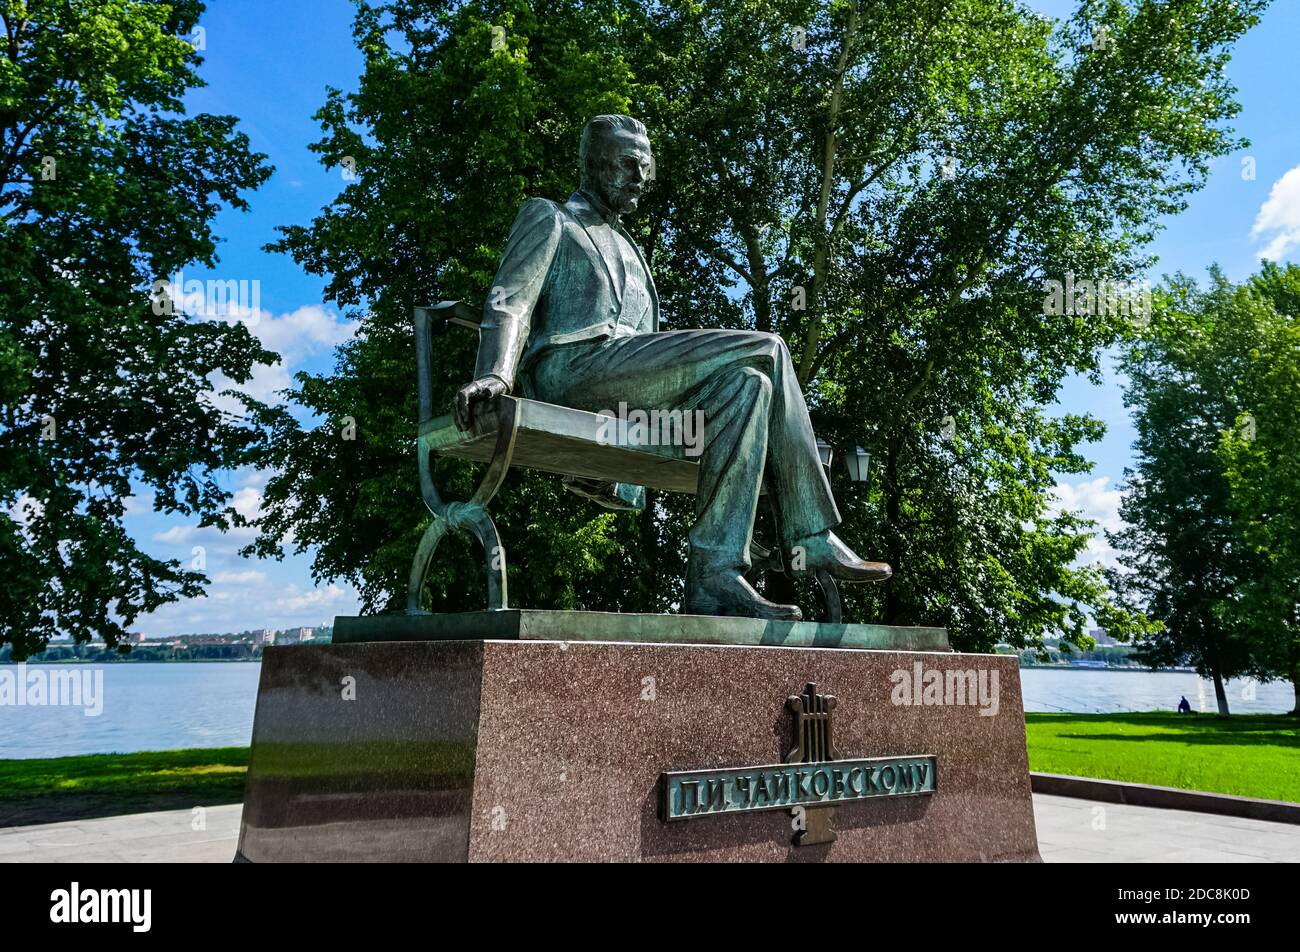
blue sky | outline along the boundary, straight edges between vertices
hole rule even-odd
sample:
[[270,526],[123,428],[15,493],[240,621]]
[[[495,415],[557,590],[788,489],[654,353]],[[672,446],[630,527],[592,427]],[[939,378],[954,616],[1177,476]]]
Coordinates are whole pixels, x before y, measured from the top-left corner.
[[[214,277],[259,281],[261,317],[251,330],[286,358],[281,366],[261,370],[252,389],[264,395],[288,384],[294,371],[323,371],[331,366],[333,348],[351,332],[335,306],[323,300],[324,280],[303,272],[290,258],[261,250],[283,224],[307,223],[343,186],[340,170],[325,170],[308,147],[321,133],[312,115],[323,104],[327,85],[355,91],[363,60],[351,41],[352,4],[343,0],[279,0],[275,3],[213,0],[200,23],[205,32],[201,75],[208,85],[187,97],[188,111],[237,115],[255,150],[266,153],[277,171],[265,185],[250,196],[250,212],[224,211],[216,221],[220,260],[215,270],[185,269],[184,279]],[[311,577],[309,556],[287,555],[283,562],[247,560],[236,555],[249,534],[225,534],[153,512],[146,497],[130,508],[127,526],[149,553],[193,565],[199,557],[211,581],[206,597],[174,603],[137,622],[134,627],[151,637],[192,632],[213,632],[328,624],[336,614],[354,614],[359,604],[348,584],[316,583]],[[226,474],[225,484],[242,510],[255,513],[264,477],[251,471]],[[413,513],[420,502],[413,493]]]
[[[1191,196],[1187,210],[1163,222],[1165,227],[1150,247],[1159,260],[1150,275],[1153,281],[1180,271],[1203,281],[1210,264],[1219,263],[1230,280],[1242,280],[1258,269],[1263,251],[1282,251],[1277,260],[1300,261],[1300,249],[1277,240],[1281,231],[1300,233],[1300,128],[1296,121],[1296,104],[1300,91],[1300,74],[1295,65],[1295,44],[1300,35],[1300,2],[1276,0],[1257,26],[1238,43],[1228,70],[1242,108],[1234,124],[1238,134],[1251,141],[1249,147],[1214,162],[1205,188]],[[1061,393],[1058,407],[1074,412],[1089,411],[1107,423],[1106,438],[1086,450],[1096,464],[1090,476],[1070,479],[1060,493],[1068,507],[1081,509],[1108,528],[1118,528],[1119,484],[1131,459],[1131,446],[1135,433],[1122,400],[1123,377],[1109,368],[1100,387],[1078,377],[1068,381]],[[1052,16],[1066,16],[1074,4],[1058,0],[1037,0],[1029,6]],[[1113,554],[1102,538],[1095,538],[1088,552],[1089,561],[1109,562]],[[1267,203],[1269,220],[1290,222],[1287,229],[1267,228],[1251,234]],[[1255,179],[1243,178],[1243,162],[1247,157],[1254,160]],[[1292,177],[1275,187],[1293,169]]]
[[[327,85],[354,91],[362,64],[351,37],[352,5],[344,0],[279,0],[275,3],[211,0],[202,22],[206,43],[201,74],[208,85],[188,97],[189,110],[237,115],[254,148],[267,154],[277,171],[266,185],[252,196],[250,213],[225,212],[217,220],[221,260],[212,277],[259,280],[262,316],[253,331],[287,360],[259,374],[252,389],[265,395],[286,384],[293,371],[328,369],[333,349],[353,331],[332,303],[323,300],[323,280],[303,273],[288,257],[262,251],[278,225],[307,223],[344,185],[340,169],[324,170],[308,147],[320,134],[312,115],[323,102]],[[1243,107],[1235,126],[1253,145],[1214,164],[1208,186],[1192,197],[1189,209],[1171,222],[1152,247],[1161,259],[1151,277],[1180,270],[1201,277],[1210,263],[1219,262],[1230,278],[1241,279],[1257,268],[1260,253],[1267,248],[1284,260],[1300,260],[1300,129],[1295,120],[1300,72],[1295,69],[1295,41],[1300,35],[1300,2],[1278,0],[1260,25],[1240,42],[1229,70]],[[235,553],[248,537],[228,536],[152,512],[148,498],[133,503],[127,525],[148,552],[192,564],[200,556],[212,581],[207,597],[169,605],[135,625],[148,636],[320,624],[358,609],[355,594],[348,585],[311,580],[308,556],[289,555],[280,563],[240,559]],[[1091,447],[1094,472],[1060,486],[1062,501],[1115,528],[1118,485],[1129,459],[1133,432],[1122,404],[1121,380],[1109,370],[1101,387],[1073,378],[1062,391],[1060,409],[1094,413],[1108,424],[1107,438]],[[255,512],[264,476],[249,472],[228,473],[226,483],[245,512]],[[1062,0],[1032,0],[1030,7],[1055,16],[1068,15],[1074,4]],[[1089,555],[1107,562],[1112,553],[1097,539]],[[1242,158],[1254,158],[1255,179],[1242,178]],[[1251,234],[1263,208],[1264,230]],[[190,269],[184,277],[209,277],[203,270]],[[413,515],[420,504],[412,489]]]

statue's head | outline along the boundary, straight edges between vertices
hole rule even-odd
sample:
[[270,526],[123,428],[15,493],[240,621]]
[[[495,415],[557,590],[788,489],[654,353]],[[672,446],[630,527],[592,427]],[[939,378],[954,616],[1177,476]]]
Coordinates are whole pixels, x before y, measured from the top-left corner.
[[599,115],[588,121],[582,131],[580,146],[581,187],[602,199],[614,211],[624,215],[635,210],[644,187],[654,176],[654,161],[645,127],[639,120],[623,115]]

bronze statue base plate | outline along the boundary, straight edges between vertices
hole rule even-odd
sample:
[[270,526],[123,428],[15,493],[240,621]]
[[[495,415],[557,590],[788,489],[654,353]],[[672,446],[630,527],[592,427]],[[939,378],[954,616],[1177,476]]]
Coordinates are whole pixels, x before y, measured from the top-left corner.
[[389,641],[433,641],[479,639],[684,644],[845,648],[886,650],[949,651],[946,629],[818,622],[782,622],[747,618],[692,615],[664,615],[521,609],[459,613],[429,614],[392,613],[368,616],[336,616],[332,641],[336,644]]

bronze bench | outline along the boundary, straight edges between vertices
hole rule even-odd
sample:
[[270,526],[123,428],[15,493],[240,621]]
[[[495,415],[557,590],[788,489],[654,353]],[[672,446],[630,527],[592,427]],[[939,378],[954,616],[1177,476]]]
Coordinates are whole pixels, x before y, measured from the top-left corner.
[[[451,530],[472,532],[484,549],[489,610],[508,608],[506,553],[487,508],[511,466],[574,477],[638,485],[658,490],[695,495],[699,463],[687,455],[684,447],[654,444],[639,428],[595,413],[507,395],[477,406],[469,430],[461,431],[452,413],[434,417],[430,356],[434,335],[452,324],[477,330],[481,314],[461,301],[444,301],[432,306],[414,308],[419,407],[417,454],[422,498],[434,518],[417,547],[410,574],[407,613],[420,613],[419,600],[432,557],[444,535]],[[432,478],[432,458],[434,454],[488,464],[486,471],[469,501],[444,501]],[[816,576],[828,622],[841,621],[841,601],[834,581],[825,572]],[[780,553],[751,543],[752,575],[783,570]]]

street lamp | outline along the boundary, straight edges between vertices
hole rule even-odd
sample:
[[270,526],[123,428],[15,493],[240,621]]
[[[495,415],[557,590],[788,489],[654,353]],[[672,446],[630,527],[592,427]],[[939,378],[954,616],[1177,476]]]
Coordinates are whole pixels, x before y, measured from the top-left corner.
[[817,437],[816,442],[817,452],[821,463],[823,467],[829,469],[831,466],[833,455],[833,449],[830,444]]
[[846,468],[852,481],[865,482],[868,477],[868,466],[871,455],[860,446],[845,455]]

